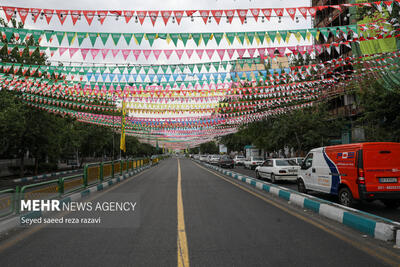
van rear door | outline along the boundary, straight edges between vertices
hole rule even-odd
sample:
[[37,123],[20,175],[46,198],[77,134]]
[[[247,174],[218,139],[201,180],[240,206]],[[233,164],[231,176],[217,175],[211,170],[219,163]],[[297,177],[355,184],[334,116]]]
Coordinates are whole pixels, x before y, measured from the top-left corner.
[[400,143],[379,143],[377,144],[364,144],[362,152],[364,173],[365,177],[366,192],[391,191],[400,191]]

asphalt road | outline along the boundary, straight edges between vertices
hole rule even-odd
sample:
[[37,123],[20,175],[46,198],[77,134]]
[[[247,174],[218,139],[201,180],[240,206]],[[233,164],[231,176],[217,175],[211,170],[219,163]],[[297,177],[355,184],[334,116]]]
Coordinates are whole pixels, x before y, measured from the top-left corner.
[[[355,204],[355,208],[369,213],[396,221],[400,221],[400,207],[396,209],[387,208],[382,202],[377,200],[372,202],[363,202]],[[333,202],[337,202],[337,197],[327,194],[316,192],[311,192],[308,194]],[[236,166],[233,171],[255,178],[255,171],[243,168],[243,166]],[[295,182],[285,181],[278,181],[277,184],[284,187],[297,191],[297,185]]]
[[[0,266],[246,266],[386,266],[400,263],[400,256],[394,256],[397,251],[385,244],[369,238],[337,224],[290,206],[285,202],[274,198],[265,193],[251,189],[244,184],[211,172],[187,159],[178,159],[173,158],[162,161],[159,165],[93,196],[97,201],[108,200],[107,196],[114,194],[139,196],[140,222],[139,227],[111,228],[64,228],[34,227],[12,233],[0,242]],[[183,205],[179,205],[181,192]],[[106,213],[112,218],[113,213]]]

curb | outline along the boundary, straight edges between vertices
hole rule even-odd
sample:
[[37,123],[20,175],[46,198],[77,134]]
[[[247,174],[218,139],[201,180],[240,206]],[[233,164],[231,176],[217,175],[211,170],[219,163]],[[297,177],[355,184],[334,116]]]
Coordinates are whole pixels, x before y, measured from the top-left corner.
[[383,241],[396,242],[396,246],[400,247],[400,223],[388,219],[364,212],[356,212],[357,210],[345,207],[338,204],[311,196],[299,193],[295,191],[266,182],[234,172],[230,171],[211,165],[196,161],[196,162],[216,171],[240,181],[244,182],[257,188],[272,194],[287,201],[291,204],[310,210],[322,216],[340,223],[375,238]]
[[13,182],[17,183],[30,181],[35,180],[43,179],[53,177],[60,175],[70,174],[75,173],[81,171],[83,171],[83,169],[77,169],[75,170],[65,171],[53,173],[40,175],[37,176],[25,177],[12,180]]
[[[150,165],[142,167],[119,176],[110,180],[104,182],[100,184],[95,185],[88,188],[83,191],[77,192],[67,196],[60,199],[60,202],[66,203],[79,200],[88,196],[93,193],[104,190],[106,188],[118,183],[131,177],[151,167],[156,165],[152,164],[154,165]],[[20,222],[22,217],[29,218],[36,218],[40,217],[48,212],[37,211],[33,211],[35,212],[31,212],[21,215],[12,217],[0,222],[0,235],[16,227],[21,226]]]

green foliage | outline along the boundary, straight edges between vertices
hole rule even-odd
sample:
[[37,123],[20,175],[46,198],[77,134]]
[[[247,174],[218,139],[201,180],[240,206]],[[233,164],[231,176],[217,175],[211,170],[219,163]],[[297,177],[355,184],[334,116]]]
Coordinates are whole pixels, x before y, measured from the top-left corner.
[[200,152],[203,154],[218,154],[219,152],[219,151],[218,147],[214,141],[209,141],[211,142],[204,143],[200,145]]

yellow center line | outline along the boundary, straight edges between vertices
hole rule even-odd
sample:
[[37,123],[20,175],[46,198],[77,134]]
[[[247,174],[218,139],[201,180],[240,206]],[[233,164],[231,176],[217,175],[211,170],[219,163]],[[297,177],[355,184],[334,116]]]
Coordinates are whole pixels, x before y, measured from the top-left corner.
[[378,247],[373,247],[370,245],[360,243],[353,240],[322,225],[321,224],[283,206],[277,202],[269,199],[264,196],[249,189],[235,182],[202,166],[196,163],[194,164],[203,169],[207,171],[241,189],[264,201],[282,210],[287,213],[300,219],[330,234],[343,241],[364,252],[379,259],[392,266],[400,267],[400,256],[384,248]]
[[178,164],[178,171],[177,194],[177,248],[177,263],[178,267],[189,267],[189,258],[187,240],[185,228],[184,215],[181,184],[181,173],[180,162],[177,158]]

